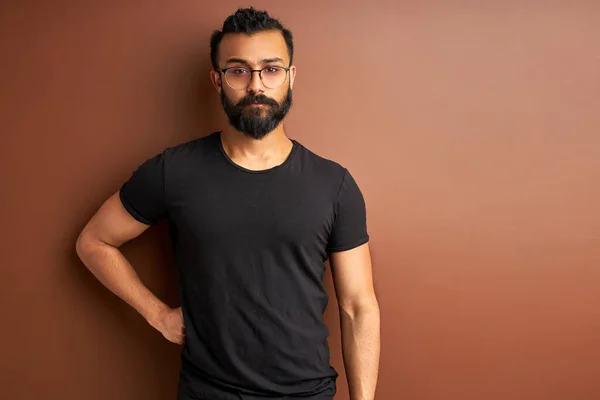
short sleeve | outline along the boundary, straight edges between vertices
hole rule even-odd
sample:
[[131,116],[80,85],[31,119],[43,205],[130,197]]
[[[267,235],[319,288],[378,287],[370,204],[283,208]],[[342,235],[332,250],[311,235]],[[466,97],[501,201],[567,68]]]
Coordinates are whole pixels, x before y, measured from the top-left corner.
[[367,231],[366,214],[366,207],[364,198],[357,184],[347,169],[346,169],[338,195],[336,207],[336,213],[331,233],[328,242],[327,251],[328,253],[348,250],[368,242],[369,236]]
[[125,209],[137,220],[148,225],[153,225],[166,216],[166,208],[164,177],[164,152],[148,159],[136,168],[130,177],[122,186],[119,192],[120,199]]

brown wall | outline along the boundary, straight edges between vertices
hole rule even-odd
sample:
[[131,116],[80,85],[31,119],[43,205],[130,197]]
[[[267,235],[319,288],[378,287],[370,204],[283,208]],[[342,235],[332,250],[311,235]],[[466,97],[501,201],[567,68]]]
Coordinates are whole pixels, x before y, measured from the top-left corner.
[[[287,123],[287,133],[320,154],[346,165],[352,172],[366,196],[377,292],[381,304],[383,349],[378,400],[590,400],[600,398],[600,32],[600,4],[569,1],[446,2],[356,2],[339,0],[324,2],[258,1],[255,6],[268,9],[292,29],[296,38],[298,75],[295,88],[295,104]],[[75,255],[75,238],[102,201],[117,189],[141,161],[165,147],[208,134],[223,125],[217,97],[208,80],[208,36],[238,4],[233,1],[119,2],[87,1],[4,1],[0,6],[0,130],[2,137],[2,262],[0,294],[0,399],[175,399],[180,347],[169,343],[130,308],[96,281]],[[171,305],[178,305],[171,251],[164,223],[122,248],[152,290]],[[334,364],[341,374],[338,399],[348,399],[340,353],[338,321],[334,301],[328,311]]]

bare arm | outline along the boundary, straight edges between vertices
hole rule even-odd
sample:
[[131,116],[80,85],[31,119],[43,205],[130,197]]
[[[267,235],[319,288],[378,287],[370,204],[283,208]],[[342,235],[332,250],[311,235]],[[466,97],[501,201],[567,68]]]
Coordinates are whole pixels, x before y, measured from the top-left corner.
[[373,286],[371,261],[368,243],[350,250],[330,254],[330,262],[339,305],[342,337],[343,358],[348,381],[351,400],[374,400],[378,374],[380,350],[380,317],[379,308]]
[[129,214],[122,204],[118,192],[108,198],[83,229],[76,242],[76,251],[81,260],[101,283],[135,309],[155,328],[160,331],[169,340],[180,344],[183,339],[183,331],[180,338],[175,327],[178,323],[183,321],[176,315],[181,313],[180,309],[172,310],[152,293],[141,281],[139,277],[126,258],[118,248],[128,241],[142,234],[149,226],[138,221]]

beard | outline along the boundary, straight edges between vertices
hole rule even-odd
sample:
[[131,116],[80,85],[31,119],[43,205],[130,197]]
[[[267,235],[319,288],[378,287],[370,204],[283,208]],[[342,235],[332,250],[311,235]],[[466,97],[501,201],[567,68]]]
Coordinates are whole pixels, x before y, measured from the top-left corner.
[[[292,104],[292,89],[288,87],[287,93],[281,104],[273,99],[262,94],[254,95],[249,95],[241,99],[237,104],[233,104],[225,95],[223,89],[221,92],[221,101],[230,123],[234,128],[251,138],[259,140],[263,138],[280,124],[290,109]],[[264,106],[252,107],[252,103],[264,104]]]

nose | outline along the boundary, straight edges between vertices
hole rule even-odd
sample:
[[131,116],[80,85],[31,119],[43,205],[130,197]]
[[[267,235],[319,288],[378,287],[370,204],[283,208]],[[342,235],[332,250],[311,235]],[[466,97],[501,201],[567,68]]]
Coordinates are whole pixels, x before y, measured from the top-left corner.
[[251,72],[250,81],[247,87],[247,91],[251,93],[263,93],[265,88],[260,77],[260,71],[255,70]]

